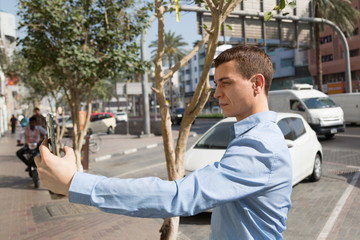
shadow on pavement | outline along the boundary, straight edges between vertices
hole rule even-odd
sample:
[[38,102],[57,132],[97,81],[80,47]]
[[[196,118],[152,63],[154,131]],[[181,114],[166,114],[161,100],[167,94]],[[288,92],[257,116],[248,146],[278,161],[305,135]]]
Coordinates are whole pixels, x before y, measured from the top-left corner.
[[34,190],[34,184],[31,178],[29,177],[12,176],[0,175],[0,188],[4,188],[23,189],[27,189]]

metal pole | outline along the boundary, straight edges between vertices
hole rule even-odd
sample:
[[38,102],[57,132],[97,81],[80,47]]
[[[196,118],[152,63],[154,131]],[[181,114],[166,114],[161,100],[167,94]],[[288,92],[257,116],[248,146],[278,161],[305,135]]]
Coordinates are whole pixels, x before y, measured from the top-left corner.
[[[143,119],[143,128],[145,136],[150,134],[150,122],[149,105],[148,86],[148,77],[146,69],[142,77],[142,85],[143,105],[143,110],[144,114]],[[146,50],[145,41],[146,31],[144,30],[141,36],[141,57],[142,61],[146,61]]]
[[[144,131],[144,135],[150,135],[150,117],[149,108],[148,83],[148,76],[146,71],[145,71],[142,77],[142,84],[143,104],[143,113],[144,111],[143,121],[144,125],[143,126]],[[146,61],[146,39],[147,29],[144,29],[141,35],[141,57],[142,61]],[[149,20],[149,24],[150,24],[156,19],[156,15],[152,15]]]
[[[345,74],[346,90],[349,94],[352,92],[351,73],[350,60],[349,47],[345,36],[338,26],[332,22],[326,19],[320,18],[299,17],[295,16],[289,16],[275,15],[271,18],[278,19],[283,19],[295,21],[299,22],[320,23],[328,24],[334,28],[334,29],[340,36],[344,46],[345,68]],[[264,17],[264,13],[260,12],[254,13],[255,12],[239,11],[233,11],[230,15],[246,16],[262,18]],[[186,6],[181,6],[180,4],[179,9],[181,11],[196,12],[207,13],[211,12],[202,7]],[[174,8],[175,10],[175,6],[171,6]]]

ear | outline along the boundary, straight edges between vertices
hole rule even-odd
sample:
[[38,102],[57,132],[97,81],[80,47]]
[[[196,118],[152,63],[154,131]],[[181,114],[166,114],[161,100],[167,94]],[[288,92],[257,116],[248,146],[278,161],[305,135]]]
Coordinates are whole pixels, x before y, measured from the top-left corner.
[[254,92],[255,95],[260,94],[265,88],[265,80],[263,75],[261,74],[256,74],[253,78],[252,80]]

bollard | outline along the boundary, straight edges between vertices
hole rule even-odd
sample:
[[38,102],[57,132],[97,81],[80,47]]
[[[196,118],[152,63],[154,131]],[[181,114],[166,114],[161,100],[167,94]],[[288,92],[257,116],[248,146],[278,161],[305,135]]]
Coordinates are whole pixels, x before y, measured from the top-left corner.
[[89,135],[85,135],[84,138],[85,141],[82,147],[81,152],[81,160],[83,167],[84,170],[88,170],[89,164]]

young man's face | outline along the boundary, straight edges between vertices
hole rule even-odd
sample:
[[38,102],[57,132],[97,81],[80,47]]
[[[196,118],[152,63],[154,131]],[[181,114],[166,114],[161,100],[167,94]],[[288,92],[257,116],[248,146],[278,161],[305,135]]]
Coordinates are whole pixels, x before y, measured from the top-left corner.
[[218,66],[215,70],[214,80],[216,87],[214,97],[219,100],[219,104],[223,111],[224,117],[236,117],[238,121],[239,121],[253,114],[253,106],[255,102],[253,85],[252,81],[244,78],[241,74],[237,72],[236,67],[236,61],[229,61]]

